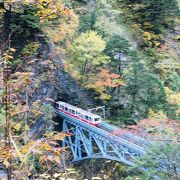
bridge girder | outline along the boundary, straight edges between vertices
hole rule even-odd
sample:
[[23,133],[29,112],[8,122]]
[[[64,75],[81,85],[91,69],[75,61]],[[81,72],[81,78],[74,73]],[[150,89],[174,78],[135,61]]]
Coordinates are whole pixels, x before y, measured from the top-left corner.
[[[87,126],[83,126],[77,122],[73,121],[69,119],[64,119],[63,122],[63,131],[72,134],[72,136],[69,136],[65,137],[64,141],[63,146],[69,146],[70,150],[71,150],[73,159],[72,161],[74,162],[92,158],[94,159],[103,158],[113,160],[124,163],[128,165],[133,166],[135,165],[133,161],[133,159],[142,154],[142,152],[138,152],[138,150],[134,150],[133,148],[129,148],[126,143],[126,145],[118,142],[112,137],[107,138],[107,137],[100,133],[93,132],[91,128],[88,128],[88,124]],[[93,127],[96,128],[98,127]]]

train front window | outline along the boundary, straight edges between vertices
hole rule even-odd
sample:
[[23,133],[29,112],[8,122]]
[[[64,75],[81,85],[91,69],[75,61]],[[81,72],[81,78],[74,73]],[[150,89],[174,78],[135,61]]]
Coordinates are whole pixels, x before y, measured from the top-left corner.
[[100,118],[94,118],[95,123],[96,122],[100,121]]

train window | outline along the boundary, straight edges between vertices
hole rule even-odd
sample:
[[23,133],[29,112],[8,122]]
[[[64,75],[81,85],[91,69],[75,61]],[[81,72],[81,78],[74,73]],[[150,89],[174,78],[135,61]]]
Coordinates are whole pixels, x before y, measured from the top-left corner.
[[100,118],[94,118],[94,120],[95,122],[100,121]]
[[86,118],[84,119],[89,120],[89,117],[87,116],[84,117]]
[[65,111],[68,111],[68,109],[69,108],[65,107]]
[[75,114],[75,110],[72,110],[72,114]]
[[89,121],[92,121],[91,117],[89,117]]

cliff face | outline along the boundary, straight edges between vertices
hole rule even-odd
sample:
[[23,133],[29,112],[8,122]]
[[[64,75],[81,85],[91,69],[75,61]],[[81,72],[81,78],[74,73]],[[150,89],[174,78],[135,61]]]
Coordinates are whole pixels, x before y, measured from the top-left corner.
[[38,34],[37,39],[40,44],[39,51],[38,55],[35,57],[31,57],[29,61],[25,63],[29,64],[25,67],[27,68],[33,72],[33,76],[34,84],[33,82],[30,89],[34,89],[32,95],[31,93],[30,101],[43,100],[46,98],[50,98],[54,100],[61,100],[77,105],[81,106],[85,108],[91,107],[94,105],[94,101],[91,95],[90,96],[90,92],[84,89],[66,72],[64,70],[63,64],[60,57],[57,55],[52,44],[46,40],[45,40],[43,36],[39,35]]

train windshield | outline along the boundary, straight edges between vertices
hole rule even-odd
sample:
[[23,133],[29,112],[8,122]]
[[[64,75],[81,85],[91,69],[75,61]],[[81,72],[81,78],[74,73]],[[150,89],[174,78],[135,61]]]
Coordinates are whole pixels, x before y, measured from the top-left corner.
[[100,121],[100,118],[94,118],[95,123],[96,122]]

